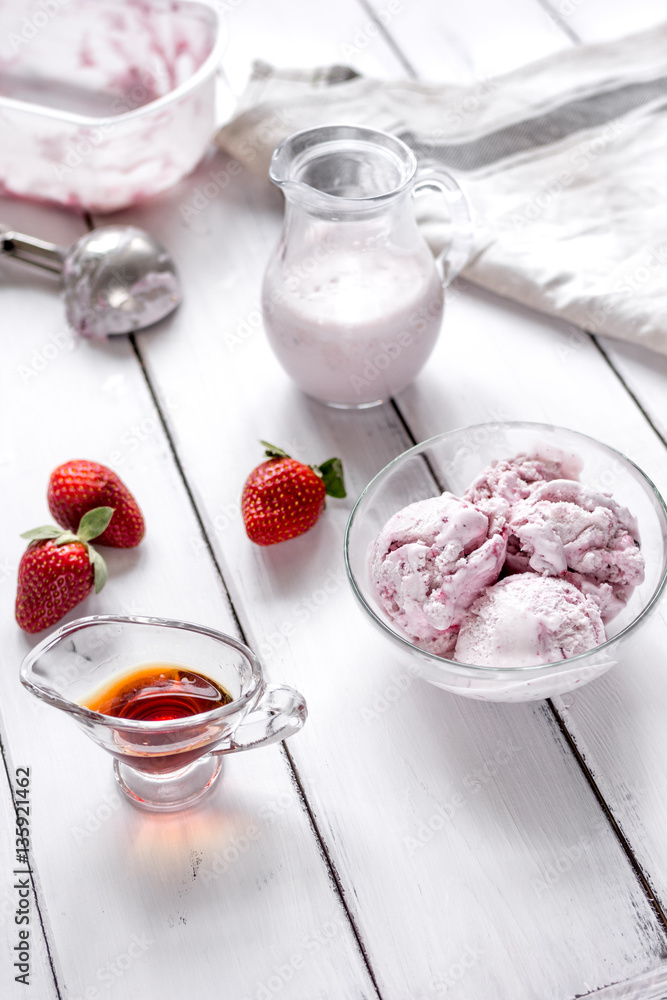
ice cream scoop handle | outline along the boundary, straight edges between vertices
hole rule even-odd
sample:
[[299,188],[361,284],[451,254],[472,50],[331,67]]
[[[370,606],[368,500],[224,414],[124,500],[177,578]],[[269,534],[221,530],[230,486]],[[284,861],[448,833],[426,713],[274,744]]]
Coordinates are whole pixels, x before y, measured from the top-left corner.
[[65,252],[62,248],[54,244],[33,238],[24,234],[5,229],[0,224],[0,253],[6,254],[22,261],[55,273],[62,273]]

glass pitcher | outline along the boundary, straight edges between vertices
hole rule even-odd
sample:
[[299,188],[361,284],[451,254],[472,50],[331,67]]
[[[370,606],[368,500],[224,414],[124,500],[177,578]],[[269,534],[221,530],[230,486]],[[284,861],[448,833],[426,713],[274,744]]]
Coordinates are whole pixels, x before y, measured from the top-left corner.
[[[283,368],[306,394],[330,405],[347,409],[378,405],[407,386],[423,368],[441,329],[445,288],[466,263],[471,245],[471,223],[466,201],[455,179],[435,166],[418,164],[415,155],[400,139],[380,131],[355,126],[335,125],[301,131],[284,140],[273,153],[269,175],[286,197],[284,230],[265,272],[262,295],[264,325],[270,344]],[[412,198],[428,190],[440,192],[449,206],[450,234],[446,248],[434,259],[417,225]]]

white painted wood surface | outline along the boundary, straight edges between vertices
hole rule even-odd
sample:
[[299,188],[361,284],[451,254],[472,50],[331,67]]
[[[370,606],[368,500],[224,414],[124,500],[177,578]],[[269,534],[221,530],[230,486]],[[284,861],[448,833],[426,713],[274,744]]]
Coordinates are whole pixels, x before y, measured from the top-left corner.
[[[194,982],[201,997],[245,998],[275,976],[293,974],[292,995],[304,999],[323,994],[334,975],[344,997],[370,996],[373,988],[281,749],[276,747],[226,760],[223,783],[201,811],[180,817],[147,817],[122,804],[113,783],[111,761],[65,718],[28,695],[19,684],[17,666],[36,639],[21,634],[12,621],[15,572],[9,570],[2,580],[4,632],[3,736],[13,761],[32,767],[34,862],[42,888],[45,917],[63,996],[109,998],[187,996]],[[49,472],[58,462],[74,457],[91,457],[113,465],[138,496],[148,524],[148,535],[138,551],[108,551],[109,584],[66,617],[113,612],[161,615],[199,621],[232,633],[236,629],[220,581],[209,557],[139,367],[125,337],[102,347],[72,340],[34,378],[21,372],[63,328],[62,303],[48,278],[3,261],[3,274],[11,274],[12,286],[3,286],[3,319],[8,336],[3,349],[2,425],[4,434],[1,471],[7,532],[3,538],[3,566],[15,568],[24,545],[18,532],[49,520],[45,497]],[[4,203],[5,219],[17,228],[67,243],[84,228],[55,212]],[[4,926],[2,942],[15,943]]]
[[[322,609],[306,616],[304,610],[326,583],[335,584],[335,568],[325,561],[334,535],[333,526],[321,524],[312,534],[275,552],[260,553],[248,546],[235,510],[239,484],[253,463],[254,441],[267,434],[266,417],[272,415],[272,434],[295,435],[305,457],[316,460],[309,450],[325,441],[323,456],[337,442],[353,475],[360,477],[353,494],[393,451],[381,452],[377,424],[380,414],[335,415],[303,400],[292,389],[263,345],[255,317],[257,291],[267,253],[278,232],[280,205],[266,186],[246,178],[210,204],[191,228],[197,239],[188,243],[180,264],[199,294],[189,310],[187,304],[174,324],[192,344],[187,360],[176,343],[153,334],[142,337],[149,367],[161,394],[180,392],[186,395],[205,357],[226,391],[207,395],[198,412],[171,421],[177,446],[192,476],[214,537],[216,551],[249,634],[271,664],[292,665],[320,723],[303,734],[301,753],[295,744],[293,754],[306,789],[328,834],[326,839],[344,882],[350,881],[358,899],[358,920],[384,994],[403,996],[410,988],[442,992],[459,955],[471,955],[471,929],[503,921],[500,911],[490,916],[479,859],[469,856],[464,890],[452,898],[447,855],[435,850],[423,853],[421,845],[406,858],[407,830],[419,831],[424,812],[405,802],[405,779],[418,772],[428,796],[444,798],[443,787],[456,796],[457,783],[469,779],[474,765],[469,758],[455,778],[442,772],[442,761],[433,762],[399,710],[377,713],[385,738],[379,747],[377,735],[360,727],[358,719],[342,717],[336,697],[344,689],[347,701],[362,684],[368,700],[356,701],[359,717],[373,715],[373,703],[382,705],[383,691],[397,678],[387,674],[386,654],[371,637],[353,636],[361,651],[346,645],[341,655],[326,653],[340,632],[339,621],[354,612],[347,594],[331,594]],[[443,945],[440,924],[425,930],[423,920],[407,920],[405,915],[414,904],[415,882],[424,912],[433,913],[445,897],[458,913],[470,910],[461,897],[473,892],[483,901],[487,920],[479,912]],[[514,978],[503,973],[498,942],[495,949],[481,943],[474,967],[460,987],[460,995],[475,995],[493,983],[496,990],[518,991]],[[382,763],[389,760],[392,779],[373,802],[366,802],[362,818],[345,811],[337,822],[331,794],[332,775],[337,775],[339,797],[363,802],[366,774],[359,774],[358,757],[380,782]],[[546,970],[541,987],[561,996],[597,985],[592,952],[585,955],[578,971],[572,967],[558,980],[558,966]],[[572,886],[549,884],[550,926],[572,920],[571,900]],[[585,865],[577,844],[588,843],[590,821],[600,819],[586,789],[583,794],[583,832],[561,845],[566,866],[569,852]],[[549,793],[532,805],[541,816],[547,808],[551,827],[557,828],[552,787],[576,785],[578,775],[550,773]],[[370,856],[364,845],[376,826],[392,832],[387,859]],[[207,427],[220,427],[226,465],[211,462]],[[520,709],[526,717],[542,723],[542,748],[553,757],[554,741],[549,722],[531,709]],[[437,706],[444,729],[452,730],[452,713],[476,712],[479,707],[452,705]],[[641,968],[641,960],[632,969],[622,961],[611,971],[607,952],[600,963],[610,978],[625,978]],[[140,214],[143,225],[160,228],[163,240],[174,232],[151,208]],[[449,356],[433,378],[434,393],[449,403],[451,386],[441,378]],[[541,407],[537,417],[550,419],[553,399],[544,402],[537,386],[533,405]],[[498,339],[499,327],[511,337],[497,314],[488,325],[488,342]],[[581,378],[600,375],[605,364],[592,352],[592,368]],[[499,734],[495,729],[482,760],[494,765],[492,747]],[[368,435],[353,443],[349,432],[351,420]],[[526,332],[539,336],[539,320],[526,315]],[[480,418],[466,395],[468,409],[456,423]],[[430,957],[439,953],[438,971],[425,980]],[[212,309],[210,290],[220,273],[223,277]],[[480,346],[474,343],[465,357],[464,372]],[[185,250],[187,235],[180,232],[171,242]],[[393,414],[388,412],[386,434],[395,435]],[[209,163],[193,182],[196,189],[211,168]],[[499,415],[499,404],[486,410],[481,419]],[[480,307],[480,327],[494,312]],[[240,467],[237,484],[230,482],[229,468]],[[532,753],[539,758],[540,739],[532,736]],[[242,411],[247,415],[243,426],[237,426],[233,416]],[[500,896],[507,897],[511,875],[508,871]],[[253,228],[247,224],[247,208],[253,204]],[[229,440],[222,429],[235,426],[234,440]],[[524,867],[536,846],[539,837],[529,845]],[[320,666],[314,688],[312,675],[315,662]],[[536,987],[533,980],[525,986],[527,996]],[[618,856],[608,868],[623,867]],[[339,515],[330,503],[329,520]],[[404,877],[396,877],[396,857]],[[225,375],[232,366],[236,376],[233,380]],[[282,633],[296,629],[297,633],[283,639]],[[560,945],[570,951],[568,939],[563,939]],[[575,936],[586,937],[582,926]],[[478,718],[474,731],[484,727]]]
[[[621,830],[627,838],[663,908],[666,897],[664,779],[667,751],[664,736],[665,673],[665,609],[638,638],[630,657],[599,684],[555,701]],[[484,378],[476,394],[491,411],[498,406],[505,417],[549,412],[549,418],[591,432],[631,455],[652,475],[664,493],[666,485],[663,444],[646,431],[645,423],[632,406],[622,404],[616,377],[611,370],[604,375],[589,339],[562,325],[552,324],[548,343],[536,345],[531,342],[516,343],[504,366],[485,334],[459,353],[454,342],[445,355],[443,341],[438,345],[441,372],[447,364],[454,385],[466,380],[469,356],[493,357],[493,378]],[[665,398],[665,359],[637,348],[600,338],[605,352],[664,437],[667,413]],[[611,4],[601,5],[577,4],[577,14],[589,16],[580,22],[573,14],[569,27],[586,43],[649,27],[667,12],[652,4],[640,4],[637,9]],[[400,404],[415,434],[425,437],[439,429],[438,415],[457,424],[458,418],[442,397],[442,377],[437,375],[438,390],[429,394],[408,390]],[[552,372],[553,383],[565,389],[556,400],[551,393],[531,393],[531,371]],[[497,302],[468,288],[454,306],[464,311],[460,325],[470,334],[472,311],[467,296],[487,301],[494,310]],[[509,342],[509,323],[528,331],[532,317],[523,310],[508,308],[501,343]],[[521,402],[507,409],[505,394],[497,389],[499,369],[501,387],[511,380],[522,387]],[[469,37],[470,59],[479,58],[475,34]],[[591,407],[591,396],[599,405]],[[482,330],[492,329],[486,321]],[[485,419],[482,406],[478,417]],[[433,30],[424,34],[431,40]]]
[[[384,997],[438,996],[449,982],[452,996],[478,996],[492,988],[499,997],[568,996],[632,975],[657,963],[663,937],[642,899],[640,923],[622,921],[628,894],[638,901],[637,886],[589,790],[554,732],[551,718],[540,708],[517,706],[503,710],[463,703],[412,682],[398,705],[388,707],[385,694],[406,683],[405,673],[363,621],[342,581],[342,532],[353,499],[382,464],[407,445],[390,408],[353,414],[332,411],[301,398],[277,365],[253,320],[264,262],[280,227],[281,207],[267,186],[252,178],[241,178],[207,209],[206,220],[191,234],[171,228],[174,214],[149,207],[131,216],[177,250],[179,265],[193,293],[174,319],[168,338],[149,331],[139,339],[160,397],[176,403],[169,422],[212,536],[215,551],[251,644],[260,650],[272,675],[285,675],[307,695],[311,720],[291,751],[334,862],[351,894],[349,899]],[[286,444],[307,462],[342,453],[350,484],[350,501],[329,501],[327,517],[305,537],[264,552],[246,540],[237,505],[242,480],[258,458],[260,437]],[[541,320],[526,314],[524,332],[513,334],[518,319],[470,297],[474,317],[461,324],[461,370],[452,367],[447,337],[412,394],[430,404],[429,385],[445,407],[451,407],[461,386],[463,402],[453,421],[441,420],[438,429],[496,416],[506,393],[485,402],[482,414],[470,400],[484,397],[485,386],[465,384],[471,358],[489,350],[497,365],[501,336],[540,345]],[[214,386],[198,390],[198,407],[186,406],[204,362],[216,376]],[[456,818],[431,843],[424,825],[449,812]],[[537,386],[528,417],[550,419],[542,387]],[[476,960],[456,987],[451,970],[474,954]],[[509,958],[520,950],[526,975],[518,984]],[[605,363],[591,350],[592,367],[582,378],[608,373]],[[515,924],[507,916],[523,907],[531,919]],[[574,859],[578,861],[557,880],[548,874]],[[515,747],[508,768],[497,767],[507,747]],[[191,182],[196,189],[212,166],[208,163]],[[636,942],[630,950],[621,947],[619,934]],[[548,926],[548,962],[540,942]],[[482,333],[482,343],[474,341],[473,321]],[[475,768],[489,779],[477,786]],[[462,293],[449,308],[461,308]],[[383,849],[375,847],[381,829]]]
[[[667,749],[664,738],[664,707],[667,698],[665,625],[666,617],[664,606],[645,632],[639,636],[632,660],[592,689],[560,700],[559,707],[580,750],[585,756],[601,790],[620,827],[631,842],[656,894],[664,906],[667,899],[667,847],[664,834],[667,823],[667,810],[664,793],[664,776],[667,770]],[[599,342],[616,370],[640,403],[664,440],[667,429],[666,359],[638,347],[599,337]],[[632,10],[624,5],[612,4],[605,8],[606,16],[600,17],[601,6],[592,0],[572,11],[568,25],[580,43],[593,43],[650,27],[667,17],[665,5],[648,2],[640,3]],[[663,492],[667,485],[656,469]],[[628,439],[633,434],[627,425]]]
[[[243,629],[275,678],[295,683],[307,696],[311,714],[306,728],[288,747],[384,1000],[434,1000],[441,997],[563,1000],[643,975],[645,1000],[664,961],[666,934],[547,706],[494,706],[462,702],[407,676],[354,607],[342,574],[341,538],[352,500],[373,474],[410,442],[393,408],[348,415],[310,404],[294,390],[268,351],[257,318],[259,281],[282,218],[280,198],[262,181],[239,175],[186,227],[180,209],[226,160],[218,154],[170,195],[121,217],[150,229],[175,251],[187,289],[184,306],[173,319],[137,340]],[[76,998],[91,990],[114,1000],[192,995],[223,1000],[277,995],[295,1000],[377,996],[283,754],[278,748],[228,759],[224,784],[204,808],[182,817],[145,817],[115,799],[109,760],[57,713],[33,701],[19,687],[15,666],[30,643],[10,620],[20,531],[46,518],[44,492],[50,467],[76,453],[114,464],[142,501],[151,533],[138,553],[111,553],[112,580],[104,592],[70,615],[118,610],[188,617],[234,631],[234,622],[137,364],[127,345],[62,347],[35,379],[18,368],[36,365],[63,322],[49,279],[2,263],[0,295],[6,337],[3,349],[0,470],[7,530],[2,551],[6,674],[2,734],[12,760],[35,760],[35,858],[61,994]],[[547,419],[589,432],[627,451],[667,490],[667,452],[587,336],[462,285],[452,293],[442,339],[424,374],[397,402],[413,435],[420,438],[458,424],[500,418]],[[230,12],[226,70],[237,91],[254,56],[288,65],[348,61],[378,75],[397,75],[410,66],[429,78],[468,80],[502,71],[571,43],[536,4],[515,0],[506,14],[479,0],[462,14],[430,4],[411,5],[392,38],[404,55],[366,29],[368,10],[350,1],[331,7],[290,4],[291,18],[263,0],[246,0]],[[660,657],[667,626],[663,610],[623,667],[566,702],[567,718],[653,885],[667,877],[660,830],[664,828]],[[258,437],[274,439],[310,462],[342,453],[348,476],[350,499],[329,502],[325,519],[307,536],[262,552],[247,542],[237,507],[243,479],[259,458]],[[82,226],[55,211],[5,203],[11,222],[48,237],[70,239]],[[639,374],[633,389],[659,412],[660,380]],[[591,385],[606,403],[591,407]]]
[[441,81],[466,85],[476,81],[485,81],[532,61],[549,55],[565,47],[562,33],[537,0],[514,0],[510,3],[491,3],[486,0],[472,0],[464,5],[437,4],[427,0],[404,0],[392,17],[386,0],[371,0],[372,8],[419,78],[436,82]]
[[260,0],[241,0],[236,4],[229,4],[225,12],[228,41],[223,61],[225,74],[235,94],[241,93],[254,61],[259,60],[278,66],[310,68],[314,65],[344,64],[352,65],[361,72],[375,76],[404,75],[405,67],[373,23],[368,11],[355,0],[343,0],[335,4],[322,3],[312,4],[305,0],[290,0],[289,7]]
[[667,10],[662,0],[641,0],[628,4],[613,0],[543,0],[544,7],[551,11],[555,23],[565,31],[571,32],[573,38],[582,42],[603,42],[646,30],[663,21],[667,16]]
[[[2,772],[0,784],[0,863],[2,874],[0,881],[0,945],[2,957],[0,961],[0,995],[7,998],[22,995],[14,977],[24,975],[24,969],[14,967],[16,962],[20,963],[20,955],[15,951],[25,944],[25,935],[20,937],[20,931],[28,931],[28,941],[30,973],[29,980],[31,985],[28,989],[22,988],[25,995],[32,987],[33,995],[48,1000],[55,1000],[57,993],[32,888],[31,875],[26,873],[26,866],[16,854],[15,813],[9,786]],[[10,777],[13,785],[19,763],[14,766],[6,759]],[[21,906],[21,898],[28,900],[28,910]],[[34,808],[35,802],[29,797],[26,803]],[[23,781],[24,775],[20,773],[19,778]],[[27,916],[28,924],[23,920]]]

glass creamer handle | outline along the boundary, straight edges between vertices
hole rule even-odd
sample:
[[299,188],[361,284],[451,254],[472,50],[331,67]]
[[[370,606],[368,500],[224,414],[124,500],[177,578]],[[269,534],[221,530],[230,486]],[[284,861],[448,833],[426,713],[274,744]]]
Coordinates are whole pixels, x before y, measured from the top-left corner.
[[260,699],[235,730],[230,740],[212,751],[212,755],[222,755],[265,746],[281,741],[297,733],[304,726],[307,716],[307,707],[303,696],[293,688],[283,685],[267,685]]
[[429,161],[421,161],[412,193],[416,198],[427,191],[435,191],[443,196],[450,210],[451,231],[450,238],[446,245],[436,257],[436,262],[445,288],[449,285],[465,266],[469,259],[473,241],[473,230],[471,216],[467,200],[461,188],[455,179],[436,164]]

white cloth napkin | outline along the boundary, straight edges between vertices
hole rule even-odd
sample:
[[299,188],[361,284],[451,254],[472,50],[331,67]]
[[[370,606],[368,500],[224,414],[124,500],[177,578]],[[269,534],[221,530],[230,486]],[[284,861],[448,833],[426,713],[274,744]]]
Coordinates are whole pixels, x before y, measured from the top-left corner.
[[[271,153],[280,140],[297,130],[322,124],[345,123],[381,128],[402,138],[421,158],[436,159],[456,177],[470,200],[475,230],[473,255],[463,273],[470,281],[548,313],[563,317],[586,330],[628,340],[667,354],[667,24],[615,42],[570,49],[506,75],[464,87],[369,79],[343,66],[308,71],[276,69],[257,63],[235,118],[221,129],[216,141],[234,158],[266,177]],[[436,214],[426,221],[427,238],[435,246],[444,235]]]

